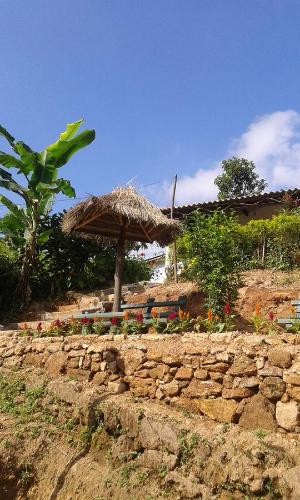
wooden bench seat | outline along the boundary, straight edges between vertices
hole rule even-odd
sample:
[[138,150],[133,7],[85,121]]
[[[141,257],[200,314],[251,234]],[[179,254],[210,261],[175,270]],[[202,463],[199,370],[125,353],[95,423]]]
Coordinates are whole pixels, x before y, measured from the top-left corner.
[[[146,309],[143,313],[144,319],[151,319],[152,315],[152,309],[158,309],[164,307],[173,307],[174,312],[178,312],[180,307],[185,308],[187,303],[187,299],[186,296],[179,296],[178,300],[162,301],[155,301],[155,298],[150,298],[144,303],[129,303],[131,304],[125,303],[121,304],[121,310]],[[171,311],[164,311],[160,312],[158,311],[160,318],[167,318]]]
[[291,327],[294,323],[299,321],[300,323],[300,299],[296,299],[291,301],[291,306],[292,304],[295,308],[295,316],[290,317],[286,318],[281,318],[277,319],[277,323],[280,325],[284,326],[287,328]]

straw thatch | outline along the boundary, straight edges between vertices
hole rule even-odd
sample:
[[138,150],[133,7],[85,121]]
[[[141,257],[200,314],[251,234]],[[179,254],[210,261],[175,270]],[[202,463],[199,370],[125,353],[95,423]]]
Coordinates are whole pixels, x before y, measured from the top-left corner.
[[131,186],[118,188],[107,194],[100,196],[92,196],[85,201],[77,204],[74,207],[67,211],[63,219],[62,226],[63,231],[67,233],[73,233],[79,236],[98,238],[100,237],[115,241],[119,238],[121,226],[126,226],[126,240],[146,242],[151,242],[156,241],[160,244],[165,245],[173,241],[175,236],[181,231],[181,226],[178,221],[170,219],[144,197],[137,193],[135,189]]

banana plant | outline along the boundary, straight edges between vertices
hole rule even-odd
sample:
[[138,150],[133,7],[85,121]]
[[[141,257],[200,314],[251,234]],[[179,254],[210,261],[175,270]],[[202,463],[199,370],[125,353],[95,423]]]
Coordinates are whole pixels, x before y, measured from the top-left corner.
[[56,193],[62,193],[69,197],[75,197],[75,192],[69,180],[59,177],[59,169],[67,163],[74,153],[92,143],[95,138],[95,130],[87,130],[77,133],[83,121],[82,119],[73,123],[67,124],[66,130],[60,134],[58,140],[40,152],[36,152],[22,141],[17,141],[4,127],[0,126],[0,136],[4,137],[12,149],[11,153],[0,151],[0,187],[22,198],[22,207],[4,195],[0,193],[0,202],[8,209],[8,213],[2,220],[2,226],[0,230],[13,238],[16,233],[22,237],[23,243],[22,262],[17,292],[21,310],[27,305],[30,297],[29,280],[36,253],[37,241],[42,242],[47,240],[48,234],[39,231],[41,218],[50,212]]

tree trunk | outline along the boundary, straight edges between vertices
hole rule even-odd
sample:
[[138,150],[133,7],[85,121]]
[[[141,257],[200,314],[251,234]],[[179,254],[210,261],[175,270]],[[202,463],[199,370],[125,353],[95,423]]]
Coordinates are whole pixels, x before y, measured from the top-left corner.
[[114,302],[113,311],[118,313],[121,309],[121,292],[122,286],[123,270],[123,266],[125,254],[125,238],[126,230],[125,224],[121,227],[119,239],[117,244],[116,259],[115,271],[114,278],[115,283],[114,290]]
[[37,230],[38,222],[34,221],[30,236],[25,245],[23,257],[21,270],[16,292],[17,297],[18,307],[21,311],[25,309],[29,304],[30,300],[30,292],[29,281],[35,257],[36,252],[37,236]]

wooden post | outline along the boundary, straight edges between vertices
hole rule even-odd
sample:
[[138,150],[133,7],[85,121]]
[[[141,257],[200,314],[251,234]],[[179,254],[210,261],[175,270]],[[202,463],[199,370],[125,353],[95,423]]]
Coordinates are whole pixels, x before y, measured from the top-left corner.
[[116,255],[116,261],[114,279],[115,283],[114,288],[114,302],[113,311],[118,313],[121,309],[121,294],[122,286],[123,270],[123,266],[125,254],[125,242],[126,228],[124,222],[122,226],[121,226],[119,239],[117,244]]
[[[174,237],[174,253],[173,257],[174,271],[174,281],[177,285],[178,282],[177,269],[177,252],[176,237]],[[171,219],[173,219],[174,206],[176,189],[177,181],[177,173],[174,178],[173,192],[172,196],[171,213]]]

